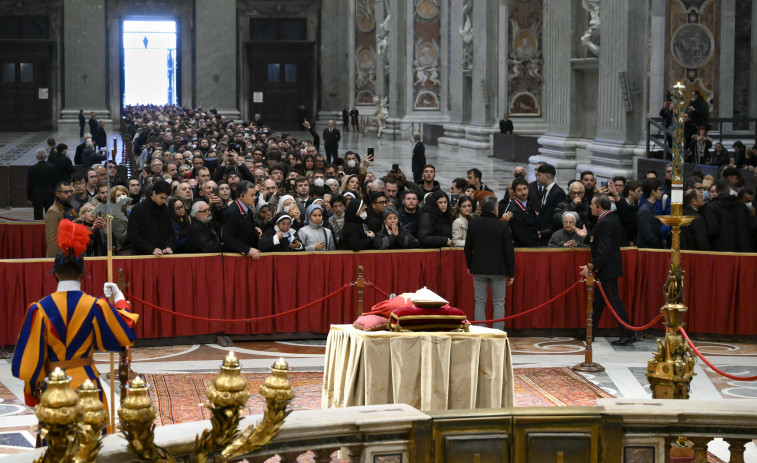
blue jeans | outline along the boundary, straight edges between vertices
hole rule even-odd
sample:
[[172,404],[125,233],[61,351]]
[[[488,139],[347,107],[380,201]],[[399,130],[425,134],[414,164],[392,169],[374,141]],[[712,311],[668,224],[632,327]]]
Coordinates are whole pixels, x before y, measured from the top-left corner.
[[[502,318],[505,316],[505,301],[507,282],[507,277],[504,275],[473,275],[474,288],[475,292],[475,309],[474,316],[476,320],[482,320],[486,319],[485,312],[486,303],[488,298],[488,290],[491,285],[492,293],[493,319]],[[497,322],[492,325],[496,329],[504,330],[504,322]]]

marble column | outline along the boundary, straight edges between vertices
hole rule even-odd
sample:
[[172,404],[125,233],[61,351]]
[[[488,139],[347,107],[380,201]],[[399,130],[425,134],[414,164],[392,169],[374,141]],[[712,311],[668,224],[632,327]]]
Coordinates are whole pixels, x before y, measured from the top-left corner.
[[[729,118],[734,117],[734,111],[733,98],[734,94],[735,50],[735,31],[733,25],[736,24],[735,11],[735,0],[721,0],[720,5],[721,9],[719,38],[720,42],[719,59],[718,117]],[[733,123],[723,123],[721,131],[731,132],[733,128]]]
[[[629,2],[625,0],[603,0],[601,4],[601,30],[602,36],[599,54],[599,62],[597,112],[597,130],[596,137],[586,148],[592,153],[589,157],[590,164],[580,164],[576,167],[580,170],[592,170],[599,178],[608,178],[616,175],[633,176],[633,157],[642,141],[643,123],[646,114],[642,89],[646,76],[645,66],[638,63],[645,63],[646,45],[645,35],[638,32],[646,29],[647,17],[646,4],[642,2]],[[630,98],[631,110],[624,105],[624,91],[619,77],[624,72],[628,86],[626,95]]]
[[95,111],[98,118],[108,120],[107,131],[110,127],[110,113],[107,102],[106,42],[106,11],[105,0],[64,0],[62,28],[63,44],[63,79],[64,99],[58,126],[58,132],[78,138],[79,129],[78,116],[79,110],[83,109],[88,120],[91,111]]
[[665,58],[668,52],[666,41],[666,6],[667,0],[651,0],[650,7],[650,50],[648,115],[650,117],[657,117],[665,97]]
[[485,2],[472,2],[472,10],[470,14],[473,26],[473,57],[471,69],[470,121],[465,130],[467,139],[459,141],[459,152],[464,155],[479,157],[492,156],[490,138],[494,108],[496,107],[494,90],[497,85],[496,75],[497,63],[497,49],[496,36],[497,16],[490,13]]
[[237,60],[236,49],[237,13],[235,0],[195,0],[195,18],[203,18],[195,22],[195,77],[196,105],[208,109],[214,106],[220,114],[237,119],[241,116],[237,104]]
[[[464,79],[470,79],[470,71],[463,70],[463,39],[459,31],[463,27],[464,21],[463,9],[465,4],[473,0],[451,0],[449,13],[450,19],[450,39],[449,70],[448,75],[450,88],[458,90],[450,92],[450,103],[449,122],[444,124],[444,136],[438,139],[438,145],[452,151],[456,151],[461,140],[465,138],[465,127],[463,120],[465,110],[464,105],[471,105],[470,99],[465,97],[466,91],[464,85]],[[485,4],[481,2],[478,8],[483,8]],[[470,106],[466,110],[470,114]]]
[[571,104],[574,92],[573,83],[573,72],[571,66],[572,49],[571,45],[574,26],[573,2],[562,0],[544,0],[544,22],[543,27],[544,79],[542,111],[547,123],[547,129],[544,135],[537,140],[540,145],[539,154],[529,158],[530,174],[538,161],[544,161],[556,167],[558,180],[575,177],[577,140],[573,137],[572,128],[573,109]]
[[[350,106],[354,103],[355,61],[354,51],[355,35],[355,0],[322,0],[320,15],[320,39],[318,48],[320,91],[316,130],[322,130],[330,119],[341,120],[341,109],[349,102]],[[367,109],[360,107],[361,116],[367,115]]]

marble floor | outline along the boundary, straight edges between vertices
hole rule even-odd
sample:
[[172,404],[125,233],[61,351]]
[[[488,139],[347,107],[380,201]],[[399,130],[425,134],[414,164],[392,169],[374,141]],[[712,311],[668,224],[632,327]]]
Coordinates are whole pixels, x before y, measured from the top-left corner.
[[[239,357],[245,372],[266,372],[275,360],[283,358],[297,371],[323,371],[325,339],[272,342],[237,342],[229,347],[213,344],[179,345],[135,348],[133,352],[132,370],[137,374],[156,373],[191,373],[216,372],[222,358],[231,350]],[[598,338],[594,344],[594,360],[605,367],[605,372],[583,375],[615,397],[642,399],[652,397],[645,376],[646,364],[656,349],[656,340],[648,338],[632,346],[612,346],[609,338]],[[36,420],[31,409],[23,405],[22,383],[11,375],[9,358],[0,359],[0,455],[22,451],[33,445]],[[514,368],[571,366],[584,361],[584,344],[572,337],[512,337],[511,342]],[[729,342],[697,341],[696,345],[715,365],[729,373],[742,376],[757,375],[757,342]],[[697,360],[696,375],[691,384],[691,400],[737,400],[757,397],[757,388],[751,383],[733,381],[719,375],[701,362]],[[727,445],[715,439],[710,446],[710,451],[727,461]],[[107,372],[108,354],[96,354],[95,359],[100,372]],[[757,462],[757,447],[749,444],[746,462]],[[106,379],[104,386],[108,394],[110,384]]]

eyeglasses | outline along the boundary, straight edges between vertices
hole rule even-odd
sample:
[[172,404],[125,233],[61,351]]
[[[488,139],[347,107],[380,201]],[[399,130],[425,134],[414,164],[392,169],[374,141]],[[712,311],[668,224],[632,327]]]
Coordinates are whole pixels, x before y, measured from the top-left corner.
[[197,213],[206,213],[210,212],[210,210],[208,207],[207,209],[199,210],[198,209]]
[[387,203],[387,201],[376,201],[375,204],[382,205],[386,205]]
[[182,210],[186,208],[185,207],[183,204],[179,204],[179,205],[174,206],[174,209]]

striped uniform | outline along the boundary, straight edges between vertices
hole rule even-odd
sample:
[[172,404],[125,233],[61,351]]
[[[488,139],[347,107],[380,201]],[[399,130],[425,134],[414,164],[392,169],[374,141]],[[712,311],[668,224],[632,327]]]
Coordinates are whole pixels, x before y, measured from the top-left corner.
[[[134,343],[136,336],[133,327],[140,315],[130,313],[128,303],[122,299],[113,306],[104,298],[98,299],[81,291],[58,291],[29,306],[16,346],[12,363],[12,374],[25,382],[25,403],[31,406],[38,403],[38,399],[33,396],[37,383],[43,381],[47,374],[46,363],[92,358],[93,350],[119,352]],[[71,387],[76,389],[88,378],[100,388],[99,373],[93,364],[84,366],[70,368],[65,372],[72,378]],[[105,399],[101,391],[101,400]]]

